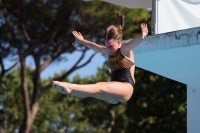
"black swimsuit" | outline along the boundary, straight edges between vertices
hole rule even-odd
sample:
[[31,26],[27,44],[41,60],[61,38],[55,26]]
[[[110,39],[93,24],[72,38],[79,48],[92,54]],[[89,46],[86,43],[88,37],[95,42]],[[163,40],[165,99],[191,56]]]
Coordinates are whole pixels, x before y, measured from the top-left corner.
[[115,81],[124,82],[130,83],[134,88],[134,83],[133,79],[131,75],[130,68],[135,64],[123,55],[120,53],[115,57],[113,57],[113,58],[109,56],[108,59],[108,65],[110,68],[112,72],[111,73],[111,81]]

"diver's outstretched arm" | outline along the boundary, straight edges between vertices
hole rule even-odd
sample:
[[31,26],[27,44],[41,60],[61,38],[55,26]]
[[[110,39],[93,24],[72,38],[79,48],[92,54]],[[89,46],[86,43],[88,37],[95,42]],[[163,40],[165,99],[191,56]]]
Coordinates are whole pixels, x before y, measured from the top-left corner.
[[107,51],[106,46],[102,46],[93,42],[89,41],[84,39],[80,32],[74,31],[72,33],[74,36],[76,40],[75,41],[73,44],[78,43],[82,43],[83,44],[89,48],[95,51],[95,52],[99,52],[107,55]]
[[122,49],[124,49],[126,51],[130,51],[140,44],[143,40],[148,34],[148,29],[147,24],[142,23],[140,26],[141,27],[141,31],[142,33],[141,34],[134,37],[130,42],[126,43],[125,42],[123,46],[122,44]]

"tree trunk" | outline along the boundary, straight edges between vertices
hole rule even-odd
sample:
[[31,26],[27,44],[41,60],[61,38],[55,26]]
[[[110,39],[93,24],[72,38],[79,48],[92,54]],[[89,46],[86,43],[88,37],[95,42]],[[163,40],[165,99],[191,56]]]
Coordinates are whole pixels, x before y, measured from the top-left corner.
[[25,58],[22,56],[24,55],[19,52],[20,61],[21,67],[21,85],[22,91],[23,101],[24,105],[25,115],[22,126],[21,127],[19,131],[19,133],[29,133],[31,128],[32,123],[33,123],[31,110],[30,105],[30,101],[29,94],[27,86],[27,76],[26,69]]
[[5,131],[3,125],[3,110],[0,110],[0,133],[5,133]]
[[24,119],[23,124],[20,129],[19,133],[29,133],[31,129],[31,127],[35,119],[37,113],[39,109],[39,101],[41,96],[40,79],[40,60],[39,58],[35,58],[36,68],[34,75],[33,81],[34,85],[34,89],[32,98],[32,102],[30,106],[29,100],[30,100],[28,96],[28,92],[27,83],[26,79],[27,79],[25,60],[22,59],[21,64],[22,68],[21,66],[22,79],[23,89],[24,100],[27,100],[25,101],[24,101],[26,116]]
[[115,112],[116,111],[110,110],[111,118],[110,126],[108,128],[106,133],[110,133],[112,130],[113,125],[114,127],[115,121],[115,117],[116,119]]

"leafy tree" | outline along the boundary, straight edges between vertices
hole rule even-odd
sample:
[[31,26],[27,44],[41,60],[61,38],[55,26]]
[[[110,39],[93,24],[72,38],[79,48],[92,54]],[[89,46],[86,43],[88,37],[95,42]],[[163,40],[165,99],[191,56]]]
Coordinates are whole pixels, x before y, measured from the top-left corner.
[[138,68],[135,75],[137,79],[135,87],[135,91],[132,97],[128,103],[126,111],[127,116],[129,116],[129,124],[128,131],[133,131],[136,133],[145,133],[149,132],[156,133],[160,132],[161,133],[187,133],[186,125],[187,127],[186,118],[186,109],[187,111],[186,104],[186,85],[180,83],[166,78],[140,69]]
[[[31,133],[44,132],[54,133],[59,132],[80,133],[84,132],[105,133],[126,133],[133,132],[138,133],[157,132],[168,133],[173,132],[182,133],[186,133],[186,86],[177,82],[137,68],[136,71],[136,82],[134,93],[130,100],[128,102],[115,105],[109,104],[103,101],[98,100],[94,98],[86,98],[82,99],[70,96],[71,95],[64,95],[53,89],[48,90],[42,96],[40,100],[40,105],[41,105],[31,129]],[[3,102],[4,110],[4,122],[7,132],[13,132],[18,131],[23,120],[24,111],[23,108],[23,99],[20,94],[20,90],[19,86],[20,82],[20,70],[17,69],[6,75],[3,79],[2,87],[4,88]],[[72,82],[82,84],[95,83],[101,81],[108,81],[110,73],[106,66],[102,66],[98,71],[96,75],[89,76],[82,78],[78,75],[74,77]],[[34,86],[31,80],[34,71],[27,67],[28,77],[29,93],[32,94]],[[42,86],[46,86],[53,79],[46,79],[41,81]],[[67,78],[63,81],[70,81]],[[57,77],[63,73],[54,76]]]
[[[75,47],[71,45],[74,40],[74,38],[71,33],[74,30],[82,32],[86,39],[94,41],[100,44],[103,44],[104,40],[103,41],[104,29],[111,24],[116,24],[116,16],[113,15],[116,10],[123,13],[128,16],[137,12],[141,15],[141,18],[149,15],[142,15],[150,12],[144,9],[136,11],[113,5],[99,1],[89,2],[85,2],[81,0],[61,0],[57,1],[51,0],[40,1],[30,0],[20,0],[16,1],[10,0],[0,0],[0,33],[1,34],[0,41],[0,62],[1,66],[0,73],[0,82],[2,87],[2,79],[6,73],[13,69],[18,63],[20,68],[20,75],[18,79],[21,82],[8,89],[12,89],[14,88],[22,90],[20,91],[15,90],[19,93],[17,98],[24,104],[20,107],[18,107],[23,114],[20,118],[17,125],[18,126],[11,129],[18,130],[22,133],[28,133],[31,129],[31,125],[33,124],[39,110],[39,103],[42,97],[42,94],[52,86],[50,81],[43,86],[40,76],[41,72],[45,70],[50,64],[58,62],[64,62],[67,57],[63,57],[63,53],[71,53],[77,50],[83,53],[81,56],[77,58],[77,62],[69,69],[60,75],[54,80],[63,80],[73,72],[89,63],[94,56],[94,54],[87,58],[84,56],[88,50],[85,46],[76,44]],[[27,70],[26,59],[29,56],[33,58],[34,62],[34,71],[32,72],[31,79],[29,79],[29,75]],[[133,34],[134,27],[129,29],[133,24],[128,22],[125,29],[127,37],[129,33]],[[138,22],[143,19],[138,20],[134,19],[134,23]],[[4,105],[0,112],[4,113]],[[86,61],[82,63],[80,61],[86,58]],[[0,128],[6,127],[0,123]],[[33,88],[29,87],[31,83]],[[147,16],[146,20],[150,20]],[[65,64],[68,66],[66,61]]]

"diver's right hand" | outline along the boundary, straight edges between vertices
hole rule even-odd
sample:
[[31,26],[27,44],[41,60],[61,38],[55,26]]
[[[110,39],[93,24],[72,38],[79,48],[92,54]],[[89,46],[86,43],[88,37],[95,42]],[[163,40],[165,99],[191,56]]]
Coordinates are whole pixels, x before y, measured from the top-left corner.
[[74,40],[76,41],[72,43],[72,45],[76,43],[81,42],[83,39],[84,41],[84,39],[80,32],[74,31],[72,33],[74,36],[76,40]]

